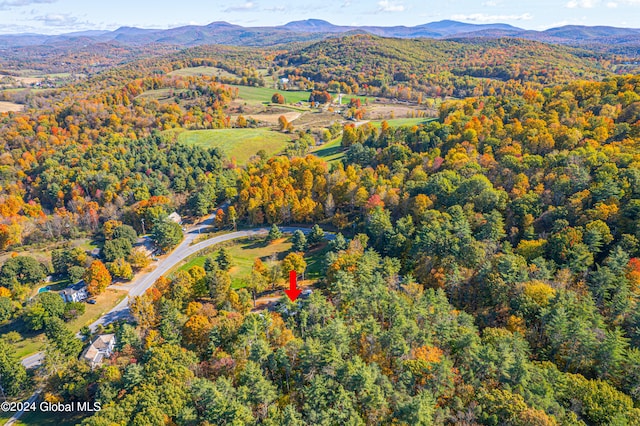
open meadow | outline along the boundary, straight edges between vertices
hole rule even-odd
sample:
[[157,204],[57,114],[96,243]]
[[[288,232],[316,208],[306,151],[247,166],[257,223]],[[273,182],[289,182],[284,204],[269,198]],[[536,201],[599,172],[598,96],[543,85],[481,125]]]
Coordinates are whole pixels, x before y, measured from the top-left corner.
[[226,153],[228,157],[242,164],[246,162],[260,150],[266,151],[268,155],[273,155],[279,153],[286,145],[291,136],[266,128],[257,128],[255,129],[230,129],[200,130],[184,131],[176,134],[176,138],[178,142],[188,145],[194,145],[209,148],[220,148]]

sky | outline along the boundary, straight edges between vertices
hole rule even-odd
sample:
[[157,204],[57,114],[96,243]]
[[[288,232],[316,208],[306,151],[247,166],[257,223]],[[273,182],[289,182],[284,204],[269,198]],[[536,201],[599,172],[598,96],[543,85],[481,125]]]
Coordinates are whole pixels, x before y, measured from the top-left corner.
[[31,32],[45,34],[57,34],[75,31],[116,29],[121,26],[132,26],[144,28],[167,28],[185,25],[204,25],[218,20],[245,26],[273,26],[304,19],[323,19],[337,25],[374,25],[385,26],[400,25],[413,26],[446,19],[472,23],[506,23],[526,29],[540,30],[565,25],[600,25],[640,27],[640,0],[479,0],[440,0],[436,2],[428,0],[306,0],[296,1],[270,0],[244,0],[208,1],[186,0],[0,0],[0,34]]

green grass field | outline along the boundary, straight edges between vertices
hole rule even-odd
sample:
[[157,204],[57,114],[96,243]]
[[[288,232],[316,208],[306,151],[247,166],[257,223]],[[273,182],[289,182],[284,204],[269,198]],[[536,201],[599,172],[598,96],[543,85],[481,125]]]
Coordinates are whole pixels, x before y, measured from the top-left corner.
[[55,79],[58,78],[68,78],[72,76],[72,74],[70,73],[52,73],[50,74],[40,74],[36,76],[38,77]]
[[[237,85],[231,85],[231,86],[239,89],[239,98],[248,102],[270,103],[273,95],[275,92],[282,94],[285,98],[285,103],[290,104],[294,104],[301,101],[304,102],[308,102],[310,94],[310,91],[279,90],[269,87],[252,87]],[[370,97],[351,95],[343,95],[343,105],[348,104],[351,98],[355,98],[360,99],[363,104],[368,100],[369,104],[373,102],[374,98]],[[335,98],[336,94],[331,94]]]
[[182,92],[186,91],[186,89],[182,89],[162,88],[164,89],[159,89],[146,91],[139,95],[138,98],[147,98],[156,99],[160,101],[165,100],[173,99],[177,95]]
[[382,121],[386,121],[391,127],[410,126],[429,123],[428,122],[436,120],[435,118],[426,118],[398,118],[394,119],[382,120],[371,121],[371,124],[377,127],[381,126]]
[[258,128],[256,129],[231,129],[209,130],[201,130],[185,131],[177,134],[177,138],[178,142],[188,145],[195,145],[210,148],[218,147],[222,149],[229,158],[234,158],[239,163],[245,163],[260,150],[265,150],[269,156],[276,154],[283,150],[290,139],[288,135],[265,128]]
[[333,163],[341,160],[344,156],[344,150],[341,146],[341,137],[339,137],[325,144],[319,146],[313,149],[311,153],[321,158],[329,163]]
[[[249,277],[254,262],[257,257],[263,260],[274,254],[278,255],[279,260],[283,259],[285,254],[291,247],[291,243],[284,239],[279,240],[268,245],[264,243],[264,239],[244,239],[226,247],[233,260],[230,274],[232,281],[232,288],[236,289],[244,287],[243,279]],[[194,266],[203,266],[207,258],[216,256],[218,250],[214,250],[211,254],[195,257],[179,268],[179,270],[187,270]]]
[[87,326],[91,324],[104,314],[110,310],[123,300],[128,294],[124,291],[119,291],[107,289],[105,292],[93,298],[98,302],[95,304],[85,304],[86,308],[85,313],[77,318],[68,322],[67,325],[72,331],[77,332],[84,326]]
[[[233,289],[245,287],[245,279],[250,276],[255,259],[259,258],[265,261],[271,256],[275,254],[278,260],[282,260],[287,255],[291,248],[291,243],[288,237],[266,244],[264,238],[254,239],[242,239],[225,246],[232,258],[232,267],[230,273]],[[307,268],[306,279],[316,279],[320,277],[321,266],[325,252],[324,248],[309,251],[305,257],[307,264]],[[178,270],[187,270],[196,265],[203,266],[208,257],[215,258],[218,251],[215,247],[212,252],[205,255],[194,257],[181,266]]]
[[274,93],[279,93],[283,95],[285,99],[285,103],[292,104],[300,101],[307,102],[311,93],[304,91],[287,91],[277,90],[273,88],[265,87],[253,87],[237,85],[232,85],[230,86],[239,89],[239,99],[249,102],[266,103],[270,103]]
[[[361,102],[362,106],[364,106],[368,103],[370,105],[374,103],[375,99],[375,97],[356,95],[343,94],[343,96],[342,105],[345,106],[349,104],[351,99],[359,99]],[[332,94],[332,95],[335,99],[336,95],[337,94],[333,93]]]
[[223,69],[215,67],[205,66],[201,66],[197,67],[194,67],[179,69],[171,72],[167,75],[174,76],[212,76],[230,78],[237,78],[237,75],[230,73]]

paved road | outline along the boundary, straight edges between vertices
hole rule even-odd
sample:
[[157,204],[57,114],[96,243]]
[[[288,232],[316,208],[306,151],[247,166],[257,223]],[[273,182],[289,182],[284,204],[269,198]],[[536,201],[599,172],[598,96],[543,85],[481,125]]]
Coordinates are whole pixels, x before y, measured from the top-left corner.
[[[170,270],[180,262],[191,255],[207,247],[227,241],[240,238],[268,234],[270,228],[257,228],[239,231],[214,237],[196,244],[191,245],[204,229],[210,226],[214,216],[189,229],[182,243],[173,250],[166,258],[159,260],[156,269],[149,273],[140,277],[129,291],[129,296],[140,296],[161,276]],[[110,311],[102,316],[89,327],[94,332],[99,324],[106,325],[119,319],[129,318],[128,297]],[[25,358],[20,362],[27,368],[35,368],[42,364],[44,357],[42,351]],[[294,227],[281,227],[281,232],[290,233],[299,230],[306,234],[310,232],[310,228]],[[6,426],[14,424],[25,412],[17,412],[7,421]],[[39,389],[29,398],[29,402],[38,400],[41,390]],[[334,239],[335,235],[331,233],[325,233],[328,240]]]
[[41,365],[44,359],[44,354],[43,352],[39,352],[32,355],[26,357],[21,361],[22,363],[27,369],[36,367],[37,366]]
[[[10,418],[7,421],[4,425],[6,426],[10,426],[15,424],[18,420],[24,413],[24,410],[22,410],[17,412]],[[30,404],[36,401],[41,393],[42,389],[38,389],[26,402]]]
[[[141,277],[129,291],[129,297],[120,302],[116,307],[101,317],[90,326],[91,330],[95,332],[98,325],[106,325],[120,319],[129,319],[129,298],[141,295],[154,284],[156,280],[176,266],[180,262],[190,256],[207,247],[231,240],[241,238],[268,234],[270,228],[257,228],[239,231],[217,236],[201,242],[191,245],[199,234],[197,229],[202,229],[208,226],[209,219],[206,224],[202,224],[195,227],[188,232],[183,242],[178,246],[165,258],[158,262],[157,267],[151,272]],[[286,233],[293,232],[298,229],[302,230],[305,234],[311,230],[305,228],[287,227],[280,227],[281,231]]]
[[[269,228],[256,228],[247,230],[232,232],[228,234],[220,235],[192,245],[201,232],[210,226],[213,220],[213,216],[188,230],[184,240],[166,257],[158,261],[156,268],[152,271],[140,277],[129,290],[129,297],[141,296],[159,278],[173,268],[177,264],[193,254],[207,247],[227,241],[252,236],[265,235],[269,232]],[[106,325],[118,320],[130,318],[129,313],[129,298],[126,298],[112,309],[89,326],[93,332],[100,324]],[[34,368],[41,364],[44,357],[42,351],[22,359],[22,364],[27,368]],[[283,232],[291,233],[299,229],[306,234],[311,230],[307,228],[285,226],[279,229]],[[327,233],[329,239],[333,238],[333,234]]]
[[[238,231],[214,237],[196,244],[192,244],[202,231],[211,225],[213,217],[210,218],[191,228],[187,233],[183,242],[179,245],[166,257],[158,261],[155,269],[151,272],[140,277],[129,290],[129,297],[140,296],[161,276],[165,274],[183,260],[203,249],[222,242],[245,237],[265,235],[269,232],[269,228],[264,227]],[[129,298],[125,299],[90,325],[91,330],[95,331],[98,325],[106,325],[121,319],[130,319],[129,305]],[[27,368],[34,368],[41,364],[44,356],[41,351],[23,359],[22,364]],[[309,228],[295,227],[281,227],[281,232],[291,233],[299,229],[306,234],[310,232]],[[328,239],[332,239],[335,235],[326,233]]]

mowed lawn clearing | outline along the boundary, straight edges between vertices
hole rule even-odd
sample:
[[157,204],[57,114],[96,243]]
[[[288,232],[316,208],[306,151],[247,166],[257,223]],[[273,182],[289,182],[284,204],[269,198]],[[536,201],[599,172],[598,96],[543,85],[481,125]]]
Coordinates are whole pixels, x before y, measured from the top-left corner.
[[[229,272],[232,280],[232,288],[237,289],[245,286],[244,280],[250,276],[255,259],[259,258],[265,261],[271,256],[275,254],[278,260],[282,260],[291,248],[291,244],[286,237],[275,241],[267,245],[264,238],[257,239],[242,239],[230,245],[221,245],[220,247],[224,246],[232,258],[232,266]],[[216,246],[211,253],[193,258],[178,269],[181,270],[188,270],[194,266],[204,266],[205,262],[208,257],[215,258],[218,252],[218,248]]]
[[238,89],[238,95],[240,99],[249,102],[270,103],[274,93],[279,93],[283,95],[286,104],[293,104],[299,102],[308,102],[311,93],[307,91],[294,91],[278,90],[273,88],[263,87],[253,87],[237,85],[232,85],[230,86]]
[[423,118],[398,118],[392,119],[371,121],[371,124],[377,127],[380,127],[383,121],[387,121],[390,127],[413,126],[422,124],[426,124],[437,119],[423,116]]
[[177,135],[177,141],[187,145],[195,145],[210,148],[219,148],[223,150],[228,157],[234,159],[240,164],[245,163],[260,150],[265,150],[268,155],[271,156],[278,153],[284,149],[290,139],[290,136],[267,128],[258,128],[256,129],[228,129],[184,131]]
[[346,150],[341,146],[342,136],[336,138],[329,142],[319,146],[311,150],[311,153],[321,158],[325,161],[329,163],[334,163],[340,161],[344,156]]
[[83,326],[87,326],[91,324],[103,315],[108,312],[125,298],[129,294],[125,291],[114,290],[109,288],[104,292],[94,297],[97,303],[93,304],[85,303],[86,308],[85,313],[75,319],[68,322],[67,324],[70,329],[75,332],[79,332]]
[[[225,247],[232,259],[232,266],[229,272],[232,282],[232,288],[237,289],[246,286],[246,281],[250,276],[255,259],[260,258],[263,262],[267,262],[270,257],[275,255],[276,260],[281,261],[290,252],[291,248],[290,236],[268,243],[266,243],[264,238],[250,239],[242,239],[230,244],[224,244],[219,247]],[[323,246],[316,249],[308,251],[305,255],[305,260],[307,263],[307,273],[305,274],[307,279],[318,279],[320,276],[321,265],[326,251]],[[204,266],[207,257],[216,258],[219,248],[215,246],[210,253],[192,258],[178,269],[187,271],[195,265]]]
[[172,71],[167,75],[174,76],[212,76],[224,78],[237,78],[237,75],[231,73],[221,68],[214,67],[208,66],[200,66],[194,67],[180,69]]

